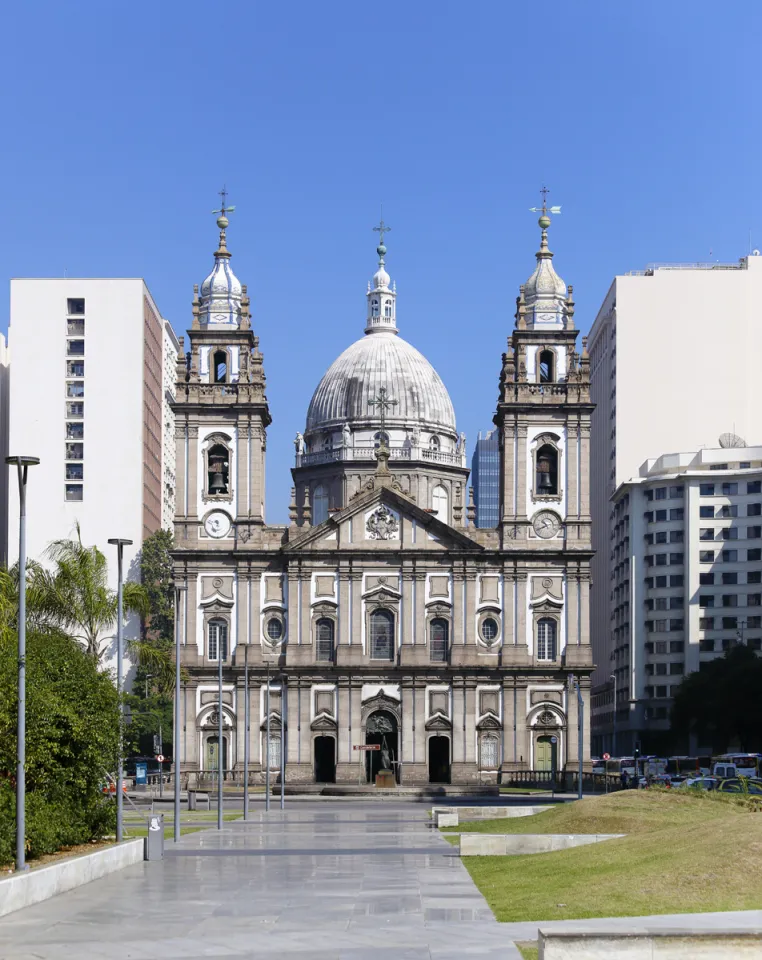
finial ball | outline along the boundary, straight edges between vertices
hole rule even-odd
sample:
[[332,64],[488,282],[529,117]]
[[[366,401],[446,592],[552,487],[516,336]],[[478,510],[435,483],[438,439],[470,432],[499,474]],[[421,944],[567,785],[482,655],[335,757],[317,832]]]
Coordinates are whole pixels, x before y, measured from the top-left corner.
[[229,222],[228,218],[222,215],[218,217],[216,223],[219,228],[224,230],[229,226]]
[[548,228],[551,223],[551,218],[544,214],[538,219],[539,226],[544,230]]
[[387,250],[386,246],[382,243],[380,243],[377,248],[377,254],[381,257],[382,257],[386,254]]

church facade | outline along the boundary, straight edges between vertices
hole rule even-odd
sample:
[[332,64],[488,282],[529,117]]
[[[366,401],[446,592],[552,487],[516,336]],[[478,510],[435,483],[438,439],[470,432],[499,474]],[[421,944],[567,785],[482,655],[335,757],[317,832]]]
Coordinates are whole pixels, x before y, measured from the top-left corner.
[[[458,433],[452,403],[443,382],[426,358],[397,334],[396,289],[387,272],[382,228],[378,269],[368,287],[365,332],[331,366],[315,389],[303,430],[297,434],[288,525],[269,525],[265,519],[265,452],[270,413],[265,391],[264,360],[252,324],[247,291],[232,272],[224,208],[212,272],[194,294],[192,327],[179,355],[176,395],[177,489],[174,562],[185,681],[181,701],[182,738],[175,751],[183,771],[216,771],[221,748],[225,770],[241,774],[247,742],[252,780],[262,779],[267,762],[276,773],[284,750],[286,782],[370,783],[387,766],[400,784],[497,782],[510,771],[576,768],[578,716],[571,675],[580,683],[589,732],[589,677],[592,670],[588,606],[591,552],[589,489],[589,363],[585,347],[578,353],[572,292],[556,274],[546,238],[550,220],[543,211],[536,269],[519,293],[514,327],[500,365],[495,423],[500,443],[500,517],[495,529],[477,528],[468,479],[465,436]],[[217,684],[222,660],[222,703]]]

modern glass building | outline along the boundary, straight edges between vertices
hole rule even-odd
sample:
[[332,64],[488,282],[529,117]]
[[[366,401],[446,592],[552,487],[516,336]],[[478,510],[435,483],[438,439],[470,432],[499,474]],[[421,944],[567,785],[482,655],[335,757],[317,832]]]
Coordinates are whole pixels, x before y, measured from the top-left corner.
[[498,525],[499,517],[499,450],[497,429],[487,431],[484,437],[479,433],[472,459],[471,476],[477,513],[477,528],[493,528]]

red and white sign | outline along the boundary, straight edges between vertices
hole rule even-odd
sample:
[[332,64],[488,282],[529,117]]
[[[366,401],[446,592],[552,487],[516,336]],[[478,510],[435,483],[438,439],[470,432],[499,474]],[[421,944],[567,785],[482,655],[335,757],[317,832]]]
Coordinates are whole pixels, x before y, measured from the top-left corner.
[[603,760],[606,761],[610,760],[611,758],[609,753],[604,753],[602,757]]
[[381,749],[380,744],[362,744],[360,745],[354,745],[352,750],[359,751],[376,751]]
[[163,763],[165,761],[165,757],[161,754],[156,756],[156,758],[159,763]]

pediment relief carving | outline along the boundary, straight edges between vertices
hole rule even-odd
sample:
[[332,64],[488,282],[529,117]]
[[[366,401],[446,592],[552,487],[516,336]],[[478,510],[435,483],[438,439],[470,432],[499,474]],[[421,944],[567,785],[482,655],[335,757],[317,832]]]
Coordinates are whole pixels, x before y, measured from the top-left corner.
[[362,721],[364,726],[368,718],[373,712],[380,711],[386,711],[393,715],[399,723],[400,719],[400,706],[399,702],[383,694],[379,694],[362,703]]
[[229,575],[201,576],[201,602],[215,596],[219,596],[233,600],[233,577]]
[[498,717],[494,714],[488,711],[479,721],[476,726],[477,730],[497,730],[501,729],[501,724]]
[[560,705],[562,701],[562,695],[560,691],[543,691],[533,690],[531,693],[531,703],[533,707],[541,703],[550,702]]
[[557,601],[549,598],[546,598],[539,602],[535,601],[529,603],[533,612],[533,613],[540,614],[546,613],[553,614],[558,614],[563,607],[563,602],[560,600]]
[[563,598],[563,581],[561,576],[544,576],[540,577],[534,576],[531,579],[531,601],[547,596],[562,602]]
[[312,611],[315,616],[326,615],[330,616],[335,615],[338,605],[335,601],[331,601],[322,599],[312,604]]
[[[281,718],[279,714],[271,711],[270,716],[270,725],[271,733],[274,731],[280,731],[281,727]],[[265,716],[260,725],[260,729],[264,731],[267,729],[267,719]]]
[[368,603],[374,603],[377,605],[382,605],[385,603],[398,603],[400,598],[400,594],[383,587],[372,591],[363,595],[363,599]]
[[452,731],[452,724],[448,717],[438,711],[427,720],[425,726],[426,730],[441,730]]
[[388,575],[368,576],[366,579],[366,594],[378,589],[387,589],[399,593],[399,576],[395,573]]
[[230,611],[234,605],[232,598],[230,601],[222,600],[218,598],[200,602],[200,607],[207,613],[211,614],[218,613],[225,613]]
[[449,601],[443,600],[429,600],[426,605],[427,613],[432,616],[448,616],[451,612],[452,606]]
[[325,730],[334,731],[337,729],[337,724],[334,718],[325,713],[321,713],[313,720],[310,726],[312,731],[321,731]]

